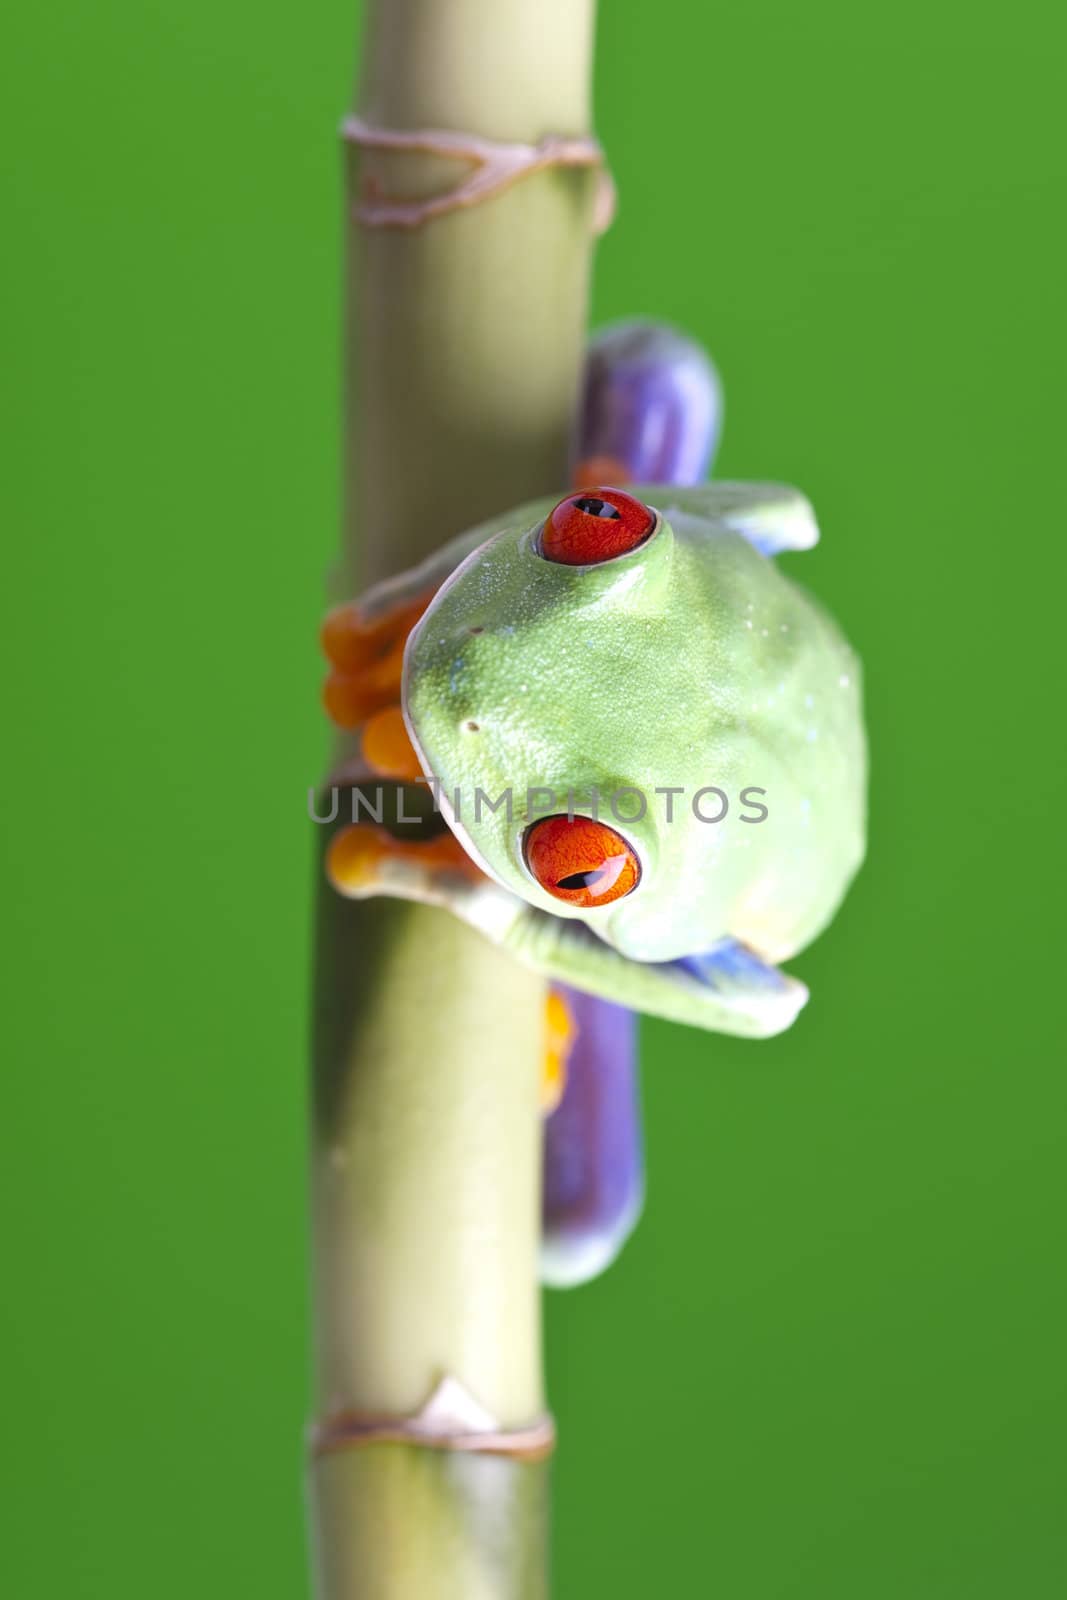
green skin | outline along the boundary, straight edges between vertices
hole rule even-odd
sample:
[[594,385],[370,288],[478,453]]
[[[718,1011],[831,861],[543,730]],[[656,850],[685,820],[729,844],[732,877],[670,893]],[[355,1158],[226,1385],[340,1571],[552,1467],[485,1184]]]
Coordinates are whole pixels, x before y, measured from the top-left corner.
[[[451,543],[425,567],[367,598],[373,606],[439,582],[435,598],[409,640],[404,672],[404,713],[425,771],[440,783],[442,811],[467,851],[492,880],[482,891],[453,878],[418,882],[408,869],[377,889],[445,904],[547,975],[613,1000],[707,1027],[756,1036],[788,1026],[807,991],[772,965],[802,950],[831,919],[864,854],[866,760],[857,659],[833,621],[761,551],[808,548],[818,537],[810,506],[796,491],[773,486],[717,483],[693,489],[634,489],[658,514],[656,530],[640,548],[599,566],[572,567],[547,561],[538,554],[537,535],[554,501],[526,506]],[[541,889],[525,865],[521,840],[529,822],[569,807],[607,822],[630,841],[642,868],[633,892],[603,907],[580,910]],[[730,807],[721,821],[700,820],[692,798],[711,785],[725,793]],[[743,959],[712,960],[698,977],[678,959],[740,946]],[[474,805],[478,790],[492,801],[511,790],[512,816]],[[722,797],[707,792],[696,802],[706,818],[722,812]]]

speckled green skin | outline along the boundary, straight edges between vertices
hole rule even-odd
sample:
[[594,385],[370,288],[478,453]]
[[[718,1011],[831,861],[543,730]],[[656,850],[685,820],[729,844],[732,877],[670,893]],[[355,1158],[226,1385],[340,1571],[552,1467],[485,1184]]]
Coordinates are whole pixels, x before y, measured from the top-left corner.
[[[549,563],[537,553],[536,536],[552,502],[523,508],[442,551],[441,565],[452,570],[408,643],[404,690],[405,716],[424,763],[448,795],[459,789],[462,813],[449,819],[474,858],[506,889],[557,918],[577,918],[623,955],[637,961],[666,961],[709,949],[726,936],[738,939],[772,963],[806,945],[831,918],[863,856],[866,768],[858,660],[830,617],[749,541],[794,548],[815,542],[814,522],[801,496],[765,507],[735,503],[748,486],[709,485],[695,490],[636,490],[661,513],[657,532],[638,550],[601,566],[578,568]],[[537,797],[534,814],[566,810],[569,790],[578,812],[589,812],[591,788],[601,791],[600,816],[629,838],[641,860],[642,878],[633,893],[603,908],[581,912],[547,895],[529,874],[520,849],[530,788],[553,789],[557,800]],[[730,811],[718,824],[696,819],[691,798],[710,784],[726,792]],[[627,786],[648,797],[644,819],[618,822],[606,797]],[[473,815],[476,789],[494,799],[510,788],[515,810]],[[684,788],[666,821],[665,786]],[[699,805],[711,817],[722,808],[718,795],[705,795]],[[619,797],[620,813],[637,810],[636,796]],[[741,790],[766,790],[742,805]]]

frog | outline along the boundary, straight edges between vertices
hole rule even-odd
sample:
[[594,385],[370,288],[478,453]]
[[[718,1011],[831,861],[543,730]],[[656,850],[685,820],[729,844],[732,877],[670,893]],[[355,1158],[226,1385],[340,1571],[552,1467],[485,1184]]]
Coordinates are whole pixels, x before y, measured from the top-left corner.
[[778,557],[811,549],[820,537],[812,505],[801,491],[776,483],[717,481],[689,485],[592,483],[521,505],[444,542],[426,561],[331,614],[322,637],[333,666],[326,706],[341,726],[361,727],[368,768],[426,786],[449,831],[428,840],[402,837],[361,819],[335,833],[327,854],[327,874],[342,895],[393,896],[443,907],[552,982],[671,1021],[746,1038],[767,1038],[791,1026],[809,997],[805,983],[784,969],[833,919],[865,854],[867,758],[859,658],[827,610],[781,568]]

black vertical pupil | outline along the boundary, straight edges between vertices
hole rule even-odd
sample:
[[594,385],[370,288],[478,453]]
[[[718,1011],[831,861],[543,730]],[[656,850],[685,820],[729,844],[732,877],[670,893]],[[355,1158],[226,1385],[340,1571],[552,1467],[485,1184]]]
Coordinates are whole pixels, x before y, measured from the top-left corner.
[[577,509],[592,516],[605,519],[620,519],[620,512],[607,501],[597,497],[584,496],[576,499],[573,503]]

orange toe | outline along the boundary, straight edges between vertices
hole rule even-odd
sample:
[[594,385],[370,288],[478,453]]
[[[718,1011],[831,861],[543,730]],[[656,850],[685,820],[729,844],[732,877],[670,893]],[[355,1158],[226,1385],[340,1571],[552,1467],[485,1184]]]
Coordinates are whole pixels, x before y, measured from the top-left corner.
[[576,1033],[575,1023],[565,997],[556,988],[549,988],[545,1005],[545,1048],[543,1057],[540,1096],[542,1113],[547,1116],[553,1112],[561,1101],[567,1082],[567,1064]]
[[343,672],[356,672],[383,655],[391,654],[399,643],[401,655],[406,638],[429,604],[434,591],[429,591],[369,618],[365,617],[357,603],[348,603],[334,608],[327,614],[320,631],[320,643],[327,658],[334,667]]
[[323,691],[323,703],[327,713],[338,726],[351,730],[359,727],[378,711],[400,700],[403,666],[404,638],[395,641],[388,651],[367,662],[362,668],[351,672],[335,671],[327,677]]
[[349,730],[357,729],[395,696],[392,690],[385,691],[365,682],[363,676],[332,672],[324,682],[322,694],[323,706],[330,718],[338,727]]
[[389,837],[369,824],[356,824],[340,830],[333,836],[327,850],[325,864],[327,879],[341,894],[354,894],[372,881],[377,867],[384,854],[389,853],[382,842]]
[[343,672],[355,672],[370,660],[374,652],[372,640],[356,606],[352,604],[337,606],[326,615],[320,630],[320,641],[323,651],[332,666]]
[[[333,723],[347,730],[355,730],[379,712],[400,701],[406,638],[433,596],[423,595],[368,622],[354,604],[339,607],[329,613],[320,631],[323,648],[334,669],[325,682],[322,702]],[[402,755],[402,766],[388,769],[391,776],[417,776],[420,770],[412,752],[402,753],[400,742],[390,733],[382,754]]]
[[430,874],[463,872],[466,876],[481,877],[480,872],[451,833],[445,833],[428,840],[403,840],[372,824],[358,823],[339,830],[331,840],[326,853],[325,868],[328,881],[342,895],[357,895],[373,890],[380,866],[389,859],[407,861]]
[[584,459],[575,466],[572,475],[572,486],[577,489],[608,485],[619,487],[631,481],[631,474],[625,464],[616,458],[606,455],[600,455]]
[[422,775],[421,764],[409,737],[400,706],[391,704],[369,718],[362,732],[362,755],[373,771],[382,776],[413,781]]

